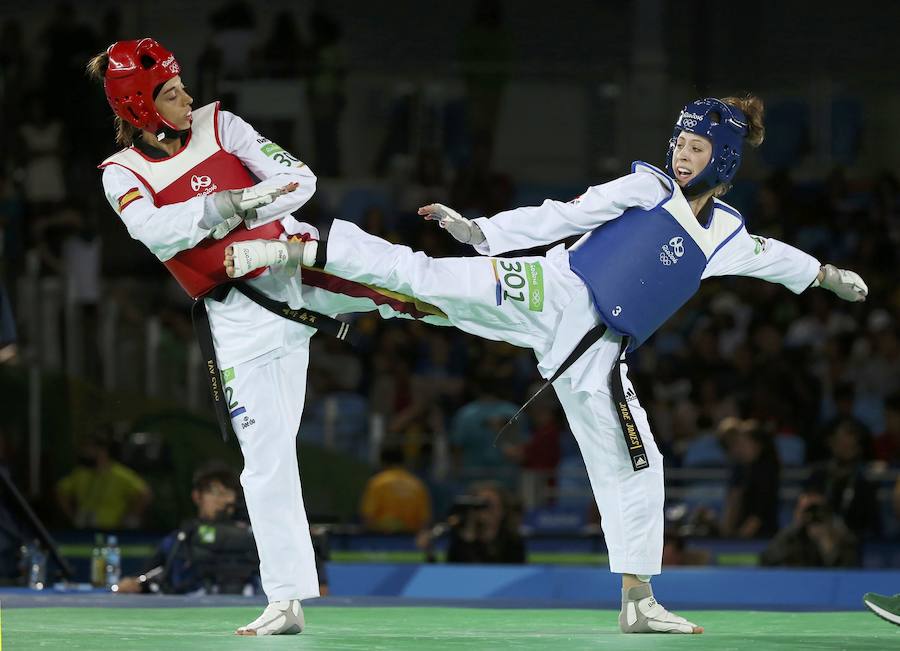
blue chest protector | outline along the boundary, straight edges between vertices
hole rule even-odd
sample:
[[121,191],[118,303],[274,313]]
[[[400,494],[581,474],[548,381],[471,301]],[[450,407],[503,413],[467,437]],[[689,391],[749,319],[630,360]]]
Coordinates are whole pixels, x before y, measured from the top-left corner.
[[742,221],[736,212],[725,225],[726,233],[722,228],[710,229],[700,226],[674,182],[662,172],[643,163],[636,163],[633,167],[643,166],[650,169],[670,190],[669,199],[649,210],[630,208],[617,218],[599,227],[570,251],[570,267],[588,287],[599,315],[608,328],[619,334],[630,338],[628,350],[636,349],[697,292],[709,257],[740,229]]

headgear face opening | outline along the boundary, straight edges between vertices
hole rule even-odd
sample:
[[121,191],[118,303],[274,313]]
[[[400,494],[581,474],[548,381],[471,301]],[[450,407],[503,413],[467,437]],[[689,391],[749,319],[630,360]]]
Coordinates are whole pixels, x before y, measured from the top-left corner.
[[673,160],[675,146],[680,133],[687,132],[708,138],[712,143],[713,150],[710,160],[704,169],[682,188],[685,195],[689,197],[698,196],[719,185],[730,183],[738,171],[742,159],[743,141],[749,132],[748,122],[744,113],[739,109],[713,97],[692,102],[683,108],[675,125],[672,138],[670,139],[666,160],[666,168],[669,174],[674,177]]
[[159,114],[154,103],[154,91],[162,84],[180,74],[180,67],[173,54],[150,37],[138,40],[116,42],[108,48],[109,62],[104,78],[104,88],[108,102],[116,115],[139,129],[149,131],[157,135],[164,131],[178,131],[177,127]]

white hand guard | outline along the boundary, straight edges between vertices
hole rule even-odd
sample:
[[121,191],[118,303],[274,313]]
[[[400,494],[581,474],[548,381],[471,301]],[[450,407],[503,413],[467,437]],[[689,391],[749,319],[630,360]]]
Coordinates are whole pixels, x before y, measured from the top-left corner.
[[270,204],[278,197],[296,188],[296,184],[289,190],[290,185],[281,188],[267,187],[261,187],[262,183],[239,190],[228,190],[217,192],[212,195],[213,206],[224,221],[228,221],[237,215],[242,219],[255,216],[255,209]]
[[420,208],[419,214],[423,215],[428,220],[438,220],[440,226],[445,229],[458,241],[465,244],[478,245],[485,241],[485,237],[479,226],[472,221],[463,217],[451,208],[438,203]]
[[868,293],[868,287],[859,275],[852,271],[839,269],[830,264],[826,264],[822,268],[824,276],[821,282],[814,283],[814,286],[820,286],[833,292],[839,297],[844,300],[854,302],[864,301]]

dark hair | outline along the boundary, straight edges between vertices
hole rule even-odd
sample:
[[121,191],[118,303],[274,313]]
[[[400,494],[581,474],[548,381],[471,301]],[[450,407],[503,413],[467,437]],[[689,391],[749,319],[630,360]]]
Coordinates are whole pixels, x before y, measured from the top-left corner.
[[405,460],[405,456],[403,448],[400,444],[386,444],[382,449],[380,453],[380,461],[383,466],[403,465]]
[[[105,75],[109,62],[109,56],[107,52],[103,51],[90,59],[86,66],[86,74],[90,79],[103,85]],[[124,147],[130,147],[133,143],[135,137],[138,131],[134,126],[116,115],[114,121],[116,132],[116,142]]]
[[113,445],[115,437],[113,427],[107,424],[103,424],[95,427],[83,440],[84,444],[94,447],[104,449],[109,452]]
[[470,487],[470,494],[475,495],[481,491],[489,491],[495,493],[498,497],[500,502],[502,513],[500,528],[510,533],[517,535],[518,529],[518,522],[521,511],[521,506],[517,499],[504,485],[497,481],[493,480],[483,480],[474,482]]
[[218,482],[227,488],[239,493],[239,483],[237,475],[227,464],[222,461],[211,461],[197,469],[193,475],[192,484],[192,489],[201,492],[209,490],[214,482]]

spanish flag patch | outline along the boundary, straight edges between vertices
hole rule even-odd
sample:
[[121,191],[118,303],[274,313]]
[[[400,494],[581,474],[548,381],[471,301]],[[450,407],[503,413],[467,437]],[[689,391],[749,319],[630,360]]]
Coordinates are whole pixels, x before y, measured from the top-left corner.
[[120,213],[129,205],[134,201],[143,197],[137,187],[135,187],[130,189],[118,198],[118,209]]

